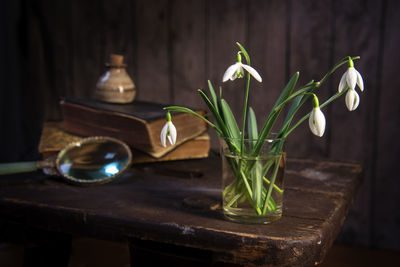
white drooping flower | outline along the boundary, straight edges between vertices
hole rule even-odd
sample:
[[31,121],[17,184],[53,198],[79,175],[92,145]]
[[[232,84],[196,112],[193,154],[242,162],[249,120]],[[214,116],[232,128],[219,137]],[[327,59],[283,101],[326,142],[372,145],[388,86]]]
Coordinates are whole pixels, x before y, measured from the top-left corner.
[[353,89],[349,89],[346,95],[345,100],[346,105],[349,111],[353,111],[354,110],[358,107],[360,99],[360,98],[357,92]]
[[364,86],[363,79],[360,73],[354,68],[354,64],[350,57],[349,59],[349,66],[347,70],[343,75],[341,79],[339,84],[338,91],[341,92],[348,87],[349,88],[347,93],[346,96],[345,100],[347,108],[351,111],[355,110],[358,107],[360,98],[356,91],[355,90],[357,84],[359,88],[362,92],[364,90]]
[[309,118],[309,126],[312,133],[317,136],[322,137],[324,133],[326,124],[325,116],[324,115],[320,109],[317,97],[314,95],[313,105],[313,109]]
[[167,137],[171,145],[174,145],[176,142],[177,136],[177,132],[176,128],[172,122],[170,113],[168,112],[166,116],[167,121],[163,128],[162,128],[160,136],[162,146],[165,147],[167,146],[166,141]]
[[238,52],[237,58],[237,62],[229,67],[228,68],[225,72],[223,76],[223,82],[225,82],[228,80],[234,81],[237,78],[242,78],[244,75],[244,69],[250,73],[250,75],[254,77],[257,81],[262,82],[262,79],[258,72],[255,69],[248,65],[241,63],[241,57],[239,53]]

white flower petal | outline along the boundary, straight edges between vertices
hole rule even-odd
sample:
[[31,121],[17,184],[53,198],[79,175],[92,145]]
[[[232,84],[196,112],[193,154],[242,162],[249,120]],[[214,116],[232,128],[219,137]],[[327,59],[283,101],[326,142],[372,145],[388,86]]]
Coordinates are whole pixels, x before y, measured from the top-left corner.
[[318,108],[316,112],[315,113],[315,120],[317,121],[316,126],[318,132],[320,137],[323,136],[325,130],[326,124],[326,120],[324,115],[320,109]]
[[325,117],[320,108],[314,108],[311,113],[311,115],[309,119],[309,125],[310,129],[314,135],[319,136],[319,137],[323,136],[325,130],[326,122]]
[[177,137],[177,132],[176,128],[173,124],[172,122],[168,122],[169,126],[169,135],[168,135],[170,143],[173,145],[175,145]]
[[346,80],[347,74],[347,70],[342,76],[342,77],[339,84],[338,91],[339,93],[342,92],[343,89],[345,89],[347,84]]
[[174,144],[172,139],[171,136],[168,135],[167,137],[170,144],[173,145]]
[[347,71],[347,75],[346,78],[347,84],[350,88],[351,89],[355,89],[355,88],[357,81],[357,75],[355,70],[354,67],[349,67]]
[[359,96],[355,90],[351,89],[350,88],[348,92],[347,92],[345,100],[346,104],[347,107],[349,111],[353,111],[354,110],[358,107],[359,103]]
[[253,68],[251,66],[243,64],[240,65],[253,76],[257,81],[262,82],[262,79],[258,72]]
[[165,147],[166,147],[166,137],[168,129],[168,123],[166,123],[162,129],[160,136],[162,146]]
[[355,69],[357,76],[357,84],[361,91],[365,90],[364,89],[364,86],[363,79],[360,73],[356,70]]
[[223,82],[225,82],[230,79],[231,80],[232,80],[236,79],[237,75],[237,71],[240,66],[239,63],[238,63],[231,65],[225,72],[223,76]]
[[231,77],[230,78],[231,82],[232,81],[239,77],[239,75],[237,74],[242,73],[243,73],[243,69],[240,64],[242,63],[236,63],[237,66],[235,71]]
[[311,112],[311,114],[309,118],[309,127],[313,134],[315,134],[316,130],[314,122],[314,108]]

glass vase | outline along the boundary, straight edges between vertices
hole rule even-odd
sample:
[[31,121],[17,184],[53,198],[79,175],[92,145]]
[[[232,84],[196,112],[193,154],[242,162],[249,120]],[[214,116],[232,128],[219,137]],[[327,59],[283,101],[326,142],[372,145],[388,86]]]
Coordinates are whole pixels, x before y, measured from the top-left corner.
[[279,219],[282,215],[283,197],[283,183],[285,164],[285,140],[273,137],[262,140],[251,140],[247,139],[221,138],[220,147],[220,152],[222,159],[222,193],[223,215],[229,220],[241,223],[267,224]]

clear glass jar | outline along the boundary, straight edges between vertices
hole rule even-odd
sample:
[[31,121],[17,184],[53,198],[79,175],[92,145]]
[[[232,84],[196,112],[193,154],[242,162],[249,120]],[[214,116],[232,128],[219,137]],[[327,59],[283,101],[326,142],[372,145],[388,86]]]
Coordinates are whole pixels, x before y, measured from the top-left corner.
[[229,220],[242,223],[268,224],[282,217],[283,197],[283,182],[286,156],[284,151],[285,140],[272,137],[264,140],[257,144],[257,140],[253,140],[245,139],[243,146],[240,139],[226,138],[221,138],[222,176],[222,188],[223,214]]

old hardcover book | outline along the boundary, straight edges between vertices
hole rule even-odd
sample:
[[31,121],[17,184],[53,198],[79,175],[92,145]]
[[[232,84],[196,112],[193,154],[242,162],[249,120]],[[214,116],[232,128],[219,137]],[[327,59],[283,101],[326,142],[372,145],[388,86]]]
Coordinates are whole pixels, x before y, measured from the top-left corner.
[[[161,157],[175,148],[172,146],[162,147],[160,139],[160,132],[165,123],[165,110],[163,110],[164,105],[154,103],[137,101],[127,104],[114,104],[101,102],[93,100],[66,98],[60,102],[64,119],[63,125],[65,130],[70,133],[84,136],[97,136],[101,135],[115,137],[125,142],[135,149],[147,153],[156,158]],[[173,122],[176,127],[178,132],[176,145],[178,146],[183,143],[200,135],[206,131],[207,125],[201,120],[189,114],[183,113],[177,113],[173,115]],[[198,114],[205,115],[205,110],[197,110]]]
[[[138,150],[132,149],[133,163],[135,164],[142,163],[157,162],[177,160],[192,159],[204,158],[208,157],[210,148],[210,139],[208,134],[205,131],[204,133],[178,146],[173,146],[174,149],[162,157],[156,158]],[[79,140],[84,137],[69,133],[64,130],[61,122],[46,122],[44,125],[41,136],[38,150],[42,155],[44,159],[56,154],[65,147],[68,143]]]

